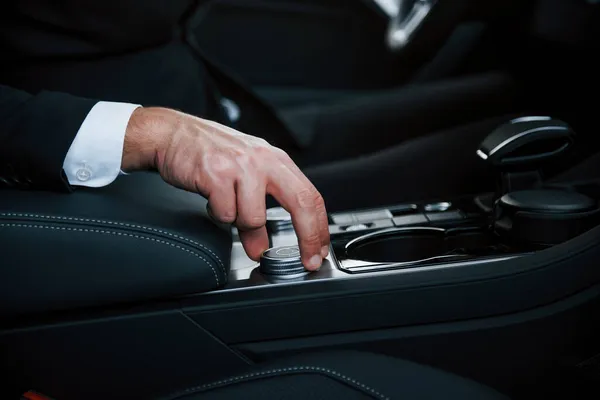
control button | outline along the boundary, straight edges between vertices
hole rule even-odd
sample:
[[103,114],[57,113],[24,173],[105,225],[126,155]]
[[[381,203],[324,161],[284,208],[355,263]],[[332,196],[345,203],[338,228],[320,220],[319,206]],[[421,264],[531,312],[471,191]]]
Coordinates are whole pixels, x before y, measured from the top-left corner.
[[374,221],[370,224],[369,225],[370,229],[378,229],[394,227],[394,223],[393,223],[392,219],[386,219],[384,220],[380,220]]
[[333,223],[337,225],[350,225],[371,223],[375,221],[380,220],[391,219],[393,216],[391,212],[387,209],[379,209],[377,210],[372,210],[362,211],[351,213],[347,213],[333,214],[330,216]]
[[417,211],[418,207],[416,204],[402,204],[404,205],[399,205],[393,206],[388,208],[391,213],[395,215],[400,214],[404,214],[413,212]]
[[283,278],[291,278],[307,274],[308,272],[304,267],[301,261],[300,251],[298,246],[283,246],[281,247],[277,247],[266,250],[261,256],[259,269],[261,273],[265,275]]
[[332,222],[336,225],[351,225],[357,222],[354,219],[352,214],[331,214],[331,218]]
[[76,177],[79,181],[83,182],[87,181],[91,178],[92,174],[92,172],[89,168],[85,167],[83,168],[81,168],[76,171]]
[[356,225],[351,225],[343,228],[343,230],[348,232],[351,231],[358,231],[368,229],[370,227],[364,224],[354,224]]
[[428,225],[428,221],[424,214],[414,214],[408,215],[400,216],[393,218],[394,225],[400,227],[409,226],[424,225]]
[[446,211],[452,207],[452,203],[450,202],[436,202],[438,203],[434,203],[428,204],[424,206],[424,210],[427,212],[442,212]]
[[329,231],[331,235],[341,234],[356,231],[362,231],[367,230],[371,231],[381,229],[394,227],[393,219],[388,219],[384,220],[379,220],[366,224],[355,224],[338,226],[338,225],[329,225]]
[[460,221],[466,218],[460,210],[450,211],[438,213],[433,213],[425,214],[431,223],[441,222]]
[[354,218],[357,223],[362,224],[372,222],[378,220],[389,219],[393,218],[392,213],[387,209],[383,209],[379,210],[376,210],[353,213]]

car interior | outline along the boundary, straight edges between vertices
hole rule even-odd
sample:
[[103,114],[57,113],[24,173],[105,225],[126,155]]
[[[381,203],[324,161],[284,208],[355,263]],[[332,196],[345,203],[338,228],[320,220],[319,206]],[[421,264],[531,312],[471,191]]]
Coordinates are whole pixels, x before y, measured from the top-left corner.
[[[370,143],[333,143],[327,153],[318,155],[305,172],[325,197],[352,186],[354,195],[335,199],[329,208],[330,254],[317,272],[307,272],[302,264],[290,214],[276,203],[269,204],[267,218],[270,246],[258,263],[247,258],[235,227],[216,223],[207,215],[205,198],[166,185],[156,173],[127,174],[103,189],[82,189],[70,194],[4,189],[0,194],[0,286],[0,368],[13,398],[31,389],[57,400],[123,398],[287,398],[297,382],[269,380],[273,376],[308,372],[328,376],[359,391],[361,398],[393,398],[393,387],[411,386],[405,398],[466,398],[484,387],[513,399],[550,398],[588,399],[600,397],[600,154],[596,95],[599,89],[600,2],[589,0],[458,0],[221,0],[213,2],[198,25],[197,42],[210,60],[238,76],[259,99],[274,108],[301,143],[326,130],[307,129],[299,116],[312,108],[356,106],[397,110],[403,124],[383,127]],[[385,149],[395,144],[394,132],[402,130],[408,141],[440,141],[439,154],[431,154],[431,167],[421,171],[396,162]],[[464,182],[450,187],[444,168],[445,153],[477,140]],[[423,193],[390,180],[401,164],[408,174],[439,183],[439,190]],[[358,150],[353,158],[336,157],[336,145]],[[464,141],[449,143],[443,137],[449,132],[466,132]],[[450,376],[473,386],[445,386]],[[244,392],[228,393],[231,384],[244,386]],[[444,397],[433,396],[435,385],[445,390]],[[329,382],[313,381],[327,393]],[[267,389],[252,384],[268,380]]]

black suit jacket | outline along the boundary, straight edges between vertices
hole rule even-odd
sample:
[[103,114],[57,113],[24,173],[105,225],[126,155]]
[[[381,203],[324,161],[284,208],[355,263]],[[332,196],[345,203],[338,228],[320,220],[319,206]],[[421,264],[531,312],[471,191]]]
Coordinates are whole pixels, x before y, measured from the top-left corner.
[[43,92],[34,95],[8,87],[0,85],[0,186],[7,187],[53,189],[65,189],[69,188],[62,169],[65,156],[81,124],[96,101],[61,93]]
[[63,0],[8,0],[0,14],[0,186],[44,188],[69,188],[62,172],[62,163],[77,130],[91,108],[99,100],[139,103],[148,106],[164,106],[179,109],[192,114],[217,119],[212,90],[201,61],[185,42],[186,28],[188,21],[202,1],[184,0],[109,0],[97,1]]
[[195,43],[194,32],[210,0],[6,0],[0,14],[0,85],[4,85],[0,90],[0,178],[0,186],[31,181],[30,186],[57,187],[67,185],[60,178],[62,161],[78,128],[94,101],[86,99],[136,103],[145,106],[163,106],[226,123],[219,101],[221,94],[233,99],[242,107],[242,118],[236,127],[248,133],[264,137],[273,144],[290,152],[295,151],[296,143],[271,108],[257,98],[236,78],[208,60]]
[[69,0],[7,0],[0,14],[0,56],[3,62],[0,83],[33,93],[43,90],[64,92],[79,96],[114,101],[121,101],[176,108],[192,114],[212,117],[208,104],[211,92],[207,86],[206,72],[201,61],[185,42],[196,11],[207,0],[113,0],[91,1]]

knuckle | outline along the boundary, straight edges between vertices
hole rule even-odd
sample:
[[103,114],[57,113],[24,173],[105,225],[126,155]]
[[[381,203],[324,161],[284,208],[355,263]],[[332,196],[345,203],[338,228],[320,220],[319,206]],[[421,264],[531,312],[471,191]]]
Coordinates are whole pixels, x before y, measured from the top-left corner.
[[273,147],[269,144],[269,142],[263,138],[258,138],[257,136],[256,140],[256,144],[261,148],[270,149]]
[[247,171],[252,171],[255,173],[261,170],[261,166],[270,158],[270,151],[261,147],[255,147],[251,149],[248,149],[245,153],[238,158],[238,162],[242,170]]
[[318,215],[320,226],[321,229],[328,234],[329,230],[329,224],[327,212],[323,209],[323,211],[319,212]]
[[236,215],[235,210],[231,209],[219,209],[218,211],[214,211],[214,207],[210,207],[210,212],[214,218],[221,222],[227,223],[231,223],[232,222],[236,219]]
[[234,161],[237,155],[233,154],[227,154],[218,152],[220,153],[209,154],[207,157],[207,162],[203,163],[204,170],[211,176],[221,179],[224,177],[228,177],[236,168],[236,164]]
[[231,211],[225,211],[221,216],[221,220],[222,222],[231,223],[235,221],[236,217],[235,212]]
[[265,216],[258,215],[254,215],[254,216],[249,217],[247,221],[248,226],[252,228],[259,228],[265,225],[266,221],[266,220]]
[[320,209],[324,209],[325,207],[325,203],[323,198],[321,194],[315,188],[314,190],[314,202],[316,207]]
[[315,198],[314,191],[310,188],[305,188],[300,190],[295,194],[295,198],[296,204],[299,208],[305,209],[314,208],[315,206]]
[[288,153],[282,149],[277,147],[272,147],[272,150],[274,154],[280,158],[291,161],[291,159]]
[[255,162],[256,156],[249,152],[245,151],[243,152],[238,152],[234,155],[235,163],[237,168],[237,172],[239,172],[239,170],[243,170],[252,167]]
[[251,215],[240,218],[241,219],[237,222],[244,228],[251,229],[255,229],[260,228],[265,225],[266,221],[266,216],[264,215],[254,214],[255,215]]
[[253,149],[253,155],[257,160],[258,161],[264,161],[265,159],[272,158],[274,153],[273,148],[267,144],[268,145],[262,145],[258,146]]

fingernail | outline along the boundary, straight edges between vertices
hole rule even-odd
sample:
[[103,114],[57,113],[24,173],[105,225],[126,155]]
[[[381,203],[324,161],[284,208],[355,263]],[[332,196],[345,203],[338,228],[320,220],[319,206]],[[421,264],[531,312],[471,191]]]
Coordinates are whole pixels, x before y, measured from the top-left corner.
[[323,246],[321,250],[321,257],[324,259],[328,256],[329,252],[329,246]]
[[308,263],[309,264],[308,267],[310,267],[317,268],[321,266],[322,261],[322,257],[318,255],[315,255],[311,257]]

